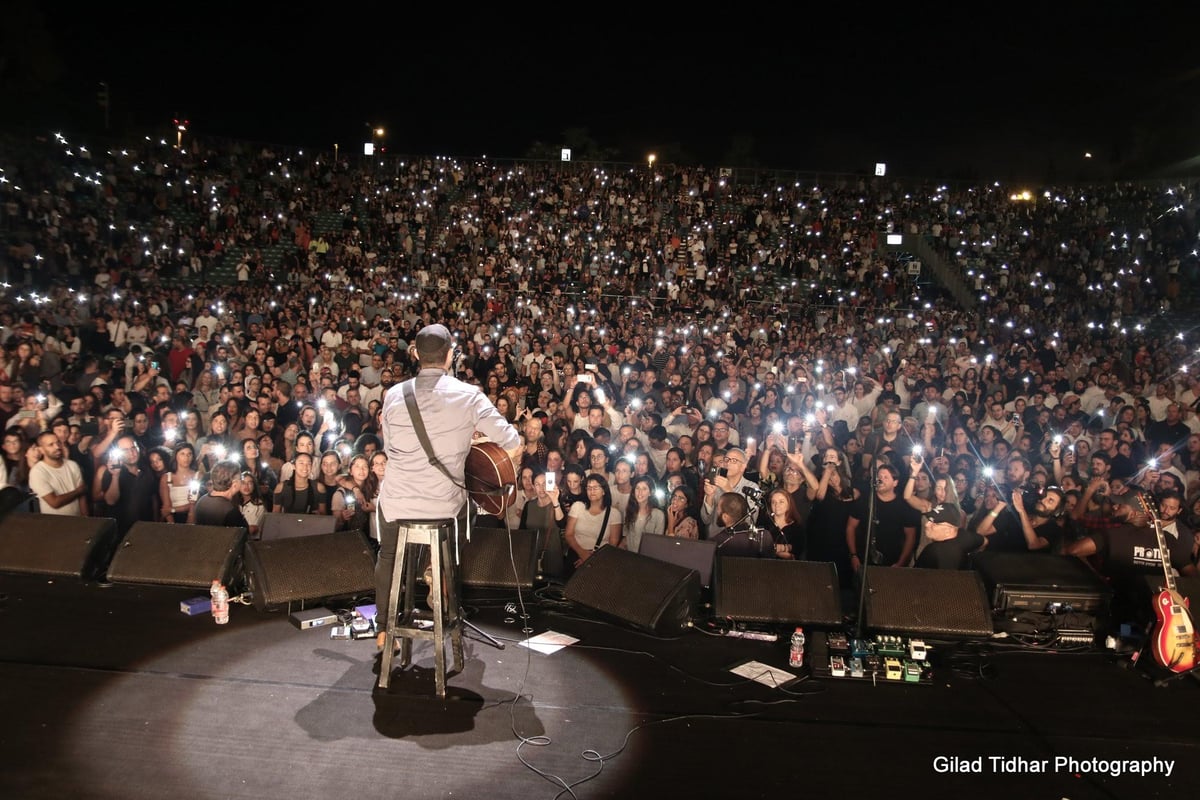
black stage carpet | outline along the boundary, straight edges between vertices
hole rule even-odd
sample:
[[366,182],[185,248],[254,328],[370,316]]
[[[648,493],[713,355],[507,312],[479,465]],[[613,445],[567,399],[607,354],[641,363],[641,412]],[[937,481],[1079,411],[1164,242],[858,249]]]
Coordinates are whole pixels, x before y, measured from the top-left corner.
[[[718,637],[696,631],[668,640],[595,619],[544,591],[523,596],[532,632],[559,631],[579,638],[578,644],[548,655],[521,648],[521,618],[504,607],[520,602],[514,590],[486,590],[469,595],[471,621],[508,643],[503,651],[470,637],[465,671],[450,678],[450,699],[434,698],[431,644],[416,644],[416,669],[397,673],[388,692],[374,690],[374,640],[331,641],[327,629],[296,630],[283,614],[234,605],[228,626],[180,613],[178,604],[196,591],[158,587],[110,586],[28,576],[0,576],[0,798],[56,798],[496,798],[579,797],[779,797],[811,794],[865,797],[1177,798],[1192,793],[1200,775],[1200,742],[1196,734],[1197,684],[1188,678],[1160,687],[1099,651],[1071,654],[995,651],[980,643],[934,650],[934,680],[926,686],[809,678],[779,688],[740,679],[728,669],[751,659],[786,669],[787,644]],[[1157,758],[1174,761],[1173,775],[1097,775],[1098,760]],[[1048,773],[1006,773],[991,758],[1018,756],[1046,765]],[[938,772],[938,756],[962,759],[960,770],[979,765],[983,773]],[[1085,762],[1056,768],[1056,756]]]

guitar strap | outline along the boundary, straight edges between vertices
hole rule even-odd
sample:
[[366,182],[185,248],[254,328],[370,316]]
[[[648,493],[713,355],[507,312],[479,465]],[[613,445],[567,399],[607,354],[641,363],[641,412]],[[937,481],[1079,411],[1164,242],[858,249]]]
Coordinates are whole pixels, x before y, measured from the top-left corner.
[[[415,396],[415,385],[416,377],[402,383],[401,390],[416,434],[430,464],[437,468],[454,485],[468,492],[469,498],[469,491],[463,483],[455,479],[445,466],[434,454]],[[473,513],[467,513],[466,539],[470,542]],[[456,561],[457,559],[458,538],[457,531],[458,521],[456,517],[455,524],[456,534],[454,540]]]

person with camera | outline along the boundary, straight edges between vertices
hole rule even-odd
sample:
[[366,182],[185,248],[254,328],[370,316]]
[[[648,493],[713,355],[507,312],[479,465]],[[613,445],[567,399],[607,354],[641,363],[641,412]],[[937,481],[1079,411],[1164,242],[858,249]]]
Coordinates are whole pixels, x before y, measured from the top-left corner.
[[749,507],[751,520],[758,518],[762,497],[762,491],[758,483],[745,477],[745,472],[750,458],[745,450],[738,447],[731,447],[725,452],[724,467],[712,467],[707,470],[707,474],[702,475],[704,496],[701,506],[701,520],[706,525],[709,534],[708,538],[715,537],[727,524],[720,522],[720,516],[717,512],[720,499],[725,493],[736,493],[742,496]]
[[135,436],[132,432],[122,432],[116,438],[106,457],[106,467],[97,469],[93,482],[93,500],[106,504],[109,514],[117,520],[118,531],[122,536],[138,521],[156,521],[154,502],[158,492],[158,480],[145,463]]
[[1011,490],[1008,503],[1001,496],[995,505],[980,519],[976,532],[986,540],[985,546],[989,551],[1012,552],[1038,552],[1053,553],[1059,549],[1063,535],[1062,517],[1065,510],[1065,493],[1055,485],[1042,491],[1024,485]]

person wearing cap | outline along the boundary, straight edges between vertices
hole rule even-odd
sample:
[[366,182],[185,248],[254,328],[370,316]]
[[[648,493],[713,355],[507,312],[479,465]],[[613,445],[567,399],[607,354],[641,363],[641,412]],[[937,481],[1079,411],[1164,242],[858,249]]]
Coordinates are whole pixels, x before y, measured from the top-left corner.
[[[412,380],[392,387],[384,397],[380,432],[387,461],[378,501],[382,522],[380,526],[380,550],[376,567],[376,625],[382,631],[386,625],[400,523],[404,521],[430,521],[462,518],[466,515],[468,496],[464,484],[467,457],[477,431],[505,450],[519,475],[522,451],[520,435],[478,387],[459,380],[449,372],[454,355],[453,337],[445,326],[433,323],[417,332],[411,354],[419,361],[419,372]],[[404,387],[410,385],[432,453],[428,455],[414,427],[404,394]],[[445,468],[445,473],[431,462],[431,455]]]

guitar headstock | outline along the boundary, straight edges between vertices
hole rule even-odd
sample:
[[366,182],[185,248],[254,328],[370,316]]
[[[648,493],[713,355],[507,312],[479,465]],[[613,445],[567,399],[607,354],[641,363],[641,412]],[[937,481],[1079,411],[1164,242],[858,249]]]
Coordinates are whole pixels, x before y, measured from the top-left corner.
[[1152,494],[1146,491],[1137,491],[1136,495],[1141,511],[1147,516],[1152,524],[1160,522],[1160,517],[1158,503]]

